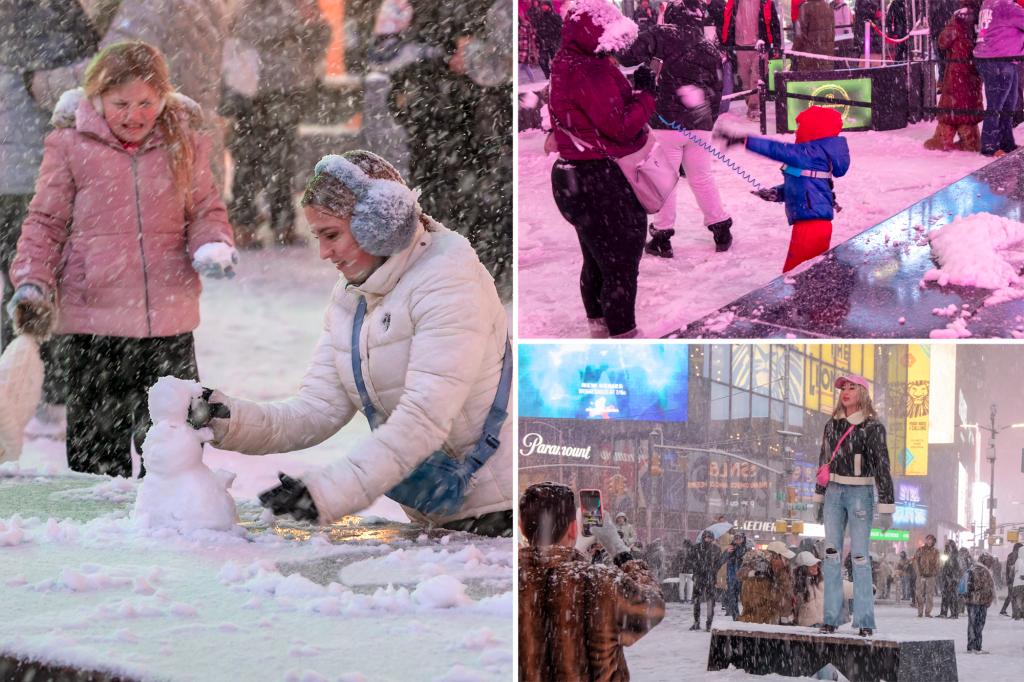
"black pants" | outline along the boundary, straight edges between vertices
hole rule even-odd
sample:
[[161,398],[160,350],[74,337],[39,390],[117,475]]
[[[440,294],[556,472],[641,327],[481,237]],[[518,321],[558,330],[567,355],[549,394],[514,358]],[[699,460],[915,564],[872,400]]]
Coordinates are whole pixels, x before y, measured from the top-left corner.
[[130,441],[136,435],[136,448],[141,451],[141,437],[148,426],[147,392],[160,376],[171,375],[182,379],[199,380],[192,333],[182,335],[139,339],[107,336],[71,335],[64,337],[64,362],[69,384],[67,399],[68,436],[67,455],[70,468],[75,471],[126,477],[131,477]]
[[[13,322],[7,311],[7,306],[13,294],[13,287],[9,278],[9,270],[16,254],[17,243],[32,195],[22,195],[0,195],[0,284],[3,290],[0,302],[0,353],[14,337]],[[40,351],[44,366],[43,401],[53,404],[63,404],[66,390],[58,359],[61,354],[61,337],[55,337],[41,346]]]
[[258,225],[259,217],[256,200],[260,191],[266,190],[269,205],[272,230],[278,235],[293,229],[295,221],[292,184],[295,173],[294,162],[298,125],[304,101],[303,93],[272,93],[238,101],[235,111],[236,121],[230,148],[235,163],[230,212],[232,224],[239,230],[254,231]]
[[706,601],[707,607],[707,617],[706,624],[710,625],[713,620],[715,609],[715,600],[713,591],[710,596],[694,594],[693,605],[694,622],[699,624],[701,613],[701,603]]
[[583,264],[580,277],[580,288],[587,317],[591,319],[604,318],[612,336],[632,331],[636,327],[635,310],[638,274],[646,236],[647,216],[619,167],[611,160],[575,161],[558,160],[552,168],[552,185],[555,201],[563,217],[575,227],[583,256]]
[[988,606],[967,604],[968,622],[968,640],[967,651],[981,651],[982,647],[982,632],[986,622]]
[[487,537],[512,537],[513,515],[512,510],[484,514],[480,516],[451,522],[441,526],[446,529],[467,532]]

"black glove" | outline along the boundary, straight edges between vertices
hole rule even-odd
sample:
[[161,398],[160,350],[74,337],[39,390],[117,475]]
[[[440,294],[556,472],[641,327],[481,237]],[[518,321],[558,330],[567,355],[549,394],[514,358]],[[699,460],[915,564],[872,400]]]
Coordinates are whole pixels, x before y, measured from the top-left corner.
[[717,131],[714,136],[715,138],[723,140],[727,148],[739,144],[745,145],[747,138],[745,135],[740,136],[733,133]]
[[773,187],[774,188],[764,188],[750,192],[765,201],[774,202],[779,202],[783,200],[777,189]]
[[653,71],[646,65],[642,65],[633,73],[634,89],[648,92],[653,95],[656,91],[656,78]]
[[261,505],[269,509],[277,516],[290,515],[297,520],[315,522],[319,515],[313,500],[305,484],[282,473],[279,473],[280,485],[260,493],[259,498]]
[[190,403],[187,420],[195,429],[203,428],[209,425],[210,420],[216,418],[230,418],[230,411],[226,404],[218,402],[209,402],[214,389],[203,387],[202,397],[194,398]]

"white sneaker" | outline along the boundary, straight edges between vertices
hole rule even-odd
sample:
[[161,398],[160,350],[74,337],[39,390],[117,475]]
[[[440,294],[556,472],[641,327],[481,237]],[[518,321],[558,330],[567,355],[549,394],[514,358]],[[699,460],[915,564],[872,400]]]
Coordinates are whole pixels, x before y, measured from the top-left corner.
[[43,402],[38,406],[34,416],[28,423],[25,428],[24,434],[27,439],[46,438],[59,441],[66,441],[67,424],[66,407],[62,405],[55,405]]

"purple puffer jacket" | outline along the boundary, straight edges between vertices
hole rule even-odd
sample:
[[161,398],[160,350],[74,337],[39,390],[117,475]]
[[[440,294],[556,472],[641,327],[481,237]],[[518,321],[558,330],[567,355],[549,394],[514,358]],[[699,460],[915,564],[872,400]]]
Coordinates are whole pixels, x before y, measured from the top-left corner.
[[1024,10],[1013,0],[984,0],[979,16],[977,40],[973,55],[980,58],[993,57],[1015,57],[1024,56]]
[[[562,46],[552,62],[550,85],[550,109],[553,119],[552,123],[560,157],[569,160],[603,159],[607,156],[618,157],[635,152],[647,142],[646,125],[655,108],[655,99],[650,93],[633,91],[629,83],[609,57],[597,55],[597,50],[603,29],[596,25],[587,13],[581,12],[563,23]],[[561,128],[566,128],[579,138],[599,149],[586,148],[581,151]]]
[[35,191],[10,270],[13,285],[34,284],[48,294],[55,291],[58,305],[57,334],[88,334],[141,338],[176,335],[194,330],[199,324],[200,281],[190,262],[198,247],[211,242],[233,243],[231,227],[209,167],[209,139],[198,133],[191,133],[195,152],[191,187],[192,209],[187,211],[173,184],[168,148],[157,129],[134,152],[124,149],[103,118],[84,97],[77,108],[75,128],[59,127],[47,136]]

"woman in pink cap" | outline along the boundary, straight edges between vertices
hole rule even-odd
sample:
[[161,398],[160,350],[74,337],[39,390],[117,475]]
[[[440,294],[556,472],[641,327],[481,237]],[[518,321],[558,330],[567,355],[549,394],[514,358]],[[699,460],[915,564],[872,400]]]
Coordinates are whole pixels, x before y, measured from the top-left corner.
[[836,379],[835,386],[839,391],[836,409],[824,429],[815,496],[818,521],[825,524],[825,555],[823,572],[825,584],[824,633],[834,633],[840,622],[843,594],[841,562],[845,530],[849,527],[853,567],[854,598],[853,625],[863,637],[872,635],[875,628],[869,542],[870,531],[875,511],[875,486],[878,492],[879,525],[886,530],[891,527],[894,502],[885,428],[878,420],[871,401],[868,382],[862,377],[850,374]]

